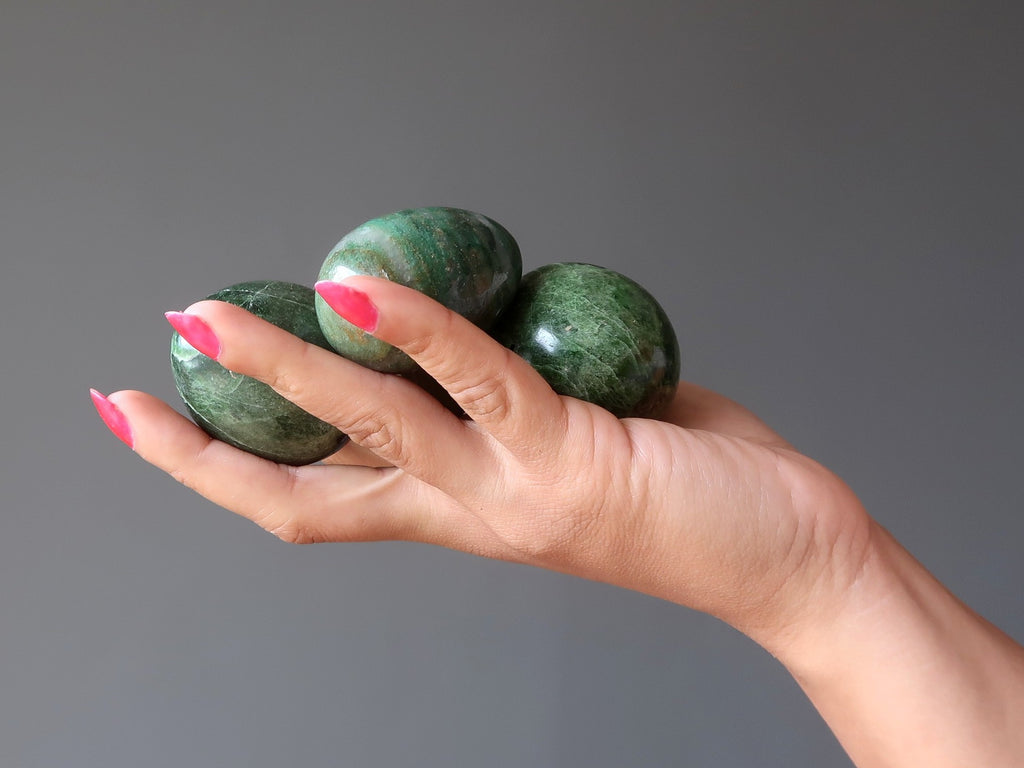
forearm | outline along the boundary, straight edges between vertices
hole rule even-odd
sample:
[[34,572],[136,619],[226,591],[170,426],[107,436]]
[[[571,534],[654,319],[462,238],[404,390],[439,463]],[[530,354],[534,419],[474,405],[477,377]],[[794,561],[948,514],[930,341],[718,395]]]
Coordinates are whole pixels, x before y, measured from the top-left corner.
[[798,633],[773,650],[798,681],[857,765],[863,768],[982,766],[1024,766],[1024,648],[962,604],[880,527],[875,527],[872,554],[835,619]]

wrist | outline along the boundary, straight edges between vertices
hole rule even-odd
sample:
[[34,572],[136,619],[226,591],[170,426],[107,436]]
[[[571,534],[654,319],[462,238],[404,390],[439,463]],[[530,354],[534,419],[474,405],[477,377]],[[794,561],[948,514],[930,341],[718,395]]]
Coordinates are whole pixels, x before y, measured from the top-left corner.
[[858,766],[949,765],[1001,765],[1024,752],[1020,732],[1011,723],[1024,709],[1024,649],[953,596],[886,531],[872,521],[869,552],[842,599],[822,607],[818,617],[793,626],[788,634],[776,636],[776,646],[766,646],[795,677]]

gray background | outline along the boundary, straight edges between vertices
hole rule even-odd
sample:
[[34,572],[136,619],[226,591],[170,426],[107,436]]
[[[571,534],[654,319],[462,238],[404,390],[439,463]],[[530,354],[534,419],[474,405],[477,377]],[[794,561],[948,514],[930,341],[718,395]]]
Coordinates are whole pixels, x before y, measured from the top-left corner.
[[288,546],[199,498],[131,455],[95,418],[86,389],[144,388],[178,405],[166,360],[169,332],[162,315],[232,282],[271,277],[310,284],[328,248],[357,223],[394,209],[434,203],[470,207],[499,219],[519,238],[529,269],[551,261],[586,260],[622,270],[650,288],[669,310],[683,340],[685,376],[737,398],[852,483],[871,511],[958,594],[1021,640],[1021,478],[1024,201],[1024,14],[1015,2],[562,2],[187,3],[0,0],[0,431],[0,764],[14,768],[53,766],[847,766],[848,760],[785,672],[753,643],[715,620],[650,598],[570,578],[411,544]]

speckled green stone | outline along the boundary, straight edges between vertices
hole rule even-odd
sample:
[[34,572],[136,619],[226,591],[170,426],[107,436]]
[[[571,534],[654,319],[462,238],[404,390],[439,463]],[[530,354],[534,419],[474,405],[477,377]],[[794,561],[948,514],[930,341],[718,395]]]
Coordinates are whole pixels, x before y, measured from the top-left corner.
[[[401,210],[367,222],[345,236],[328,255],[319,273],[318,280],[339,281],[356,274],[382,277],[413,288],[433,298],[486,330],[515,295],[522,275],[522,261],[517,243],[506,229],[488,217],[463,209],[440,207]],[[321,327],[330,344],[343,356],[376,370],[393,373],[409,373],[417,368],[412,360],[398,349],[374,338],[338,316],[318,295],[315,304]]]
[[680,357],[676,334],[666,313],[650,293],[634,281],[610,269],[587,264],[562,263],[542,267],[524,276],[518,295],[491,333],[494,337],[530,363],[558,393],[595,403],[620,417],[658,417],[672,397],[679,379]]
[[[296,465],[310,464],[327,457],[342,447],[348,439],[344,433],[308,413],[278,394],[268,386],[250,377],[232,372],[198,351],[175,332],[171,341],[171,362],[175,383],[183,402],[197,424],[213,437],[246,451],[283,464]],[[233,285],[206,297],[239,306],[303,339],[326,349],[331,349],[319,327],[313,304],[315,292],[309,287],[279,281],[254,281]]]

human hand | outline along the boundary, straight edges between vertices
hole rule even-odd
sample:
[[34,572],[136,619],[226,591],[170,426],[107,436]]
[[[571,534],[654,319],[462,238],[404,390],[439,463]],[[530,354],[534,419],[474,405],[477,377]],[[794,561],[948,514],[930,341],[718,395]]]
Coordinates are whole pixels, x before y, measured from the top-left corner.
[[870,518],[850,490],[834,474],[798,452],[744,408],[713,392],[683,382],[663,420],[619,419],[594,405],[556,395],[532,368],[467,321],[411,289],[376,278],[352,277],[335,291],[335,306],[349,319],[407,352],[448,391],[470,418],[459,419],[416,384],[362,367],[316,346],[312,346],[231,304],[203,301],[190,307],[194,346],[205,348],[230,370],[253,376],[351,436],[353,442],[324,464],[300,467],[277,465],[214,440],[168,405],[142,392],[124,391],[96,399],[101,415],[141,456],[206,497],[291,542],[405,539],[538,566],[644,592],[715,615],[742,631],[778,657],[807,693],[858,766],[1009,765],[1024,747],[1015,719],[1024,706],[1024,649],[961,603]]
[[205,300],[186,310],[213,334],[205,343],[224,366],[265,382],[300,406],[349,434],[354,442],[326,464],[296,468],[277,465],[217,442],[168,406],[145,393],[123,391],[109,397],[130,423],[132,447],[144,458],[214,502],[247,517],[287,542],[401,539],[426,542],[491,557],[535,565],[648,593],[719,616],[776,653],[784,639],[811,615],[817,621],[837,604],[860,568],[868,548],[870,521],[853,495],[831,472],[802,456],[743,407],[695,385],[682,384],[664,420],[618,419],[594,405],[556,395],[533,369],[467,321],[420,294],[384,280],[361,277],[345,280],[351,307],[364,310],[357,322],[372,326],[374,335],[405,350],[450,393],[471,419],[458,419],[415,384],[364,368],[300,340],[232,305]]

